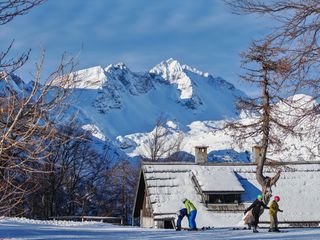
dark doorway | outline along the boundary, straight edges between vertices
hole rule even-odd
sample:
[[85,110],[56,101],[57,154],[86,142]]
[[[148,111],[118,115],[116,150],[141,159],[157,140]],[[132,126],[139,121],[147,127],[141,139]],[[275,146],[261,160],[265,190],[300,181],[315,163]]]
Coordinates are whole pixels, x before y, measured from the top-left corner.
[[164,228],[167,229],[173,229],[174,228],[173,224],[173,220],[164,220]]

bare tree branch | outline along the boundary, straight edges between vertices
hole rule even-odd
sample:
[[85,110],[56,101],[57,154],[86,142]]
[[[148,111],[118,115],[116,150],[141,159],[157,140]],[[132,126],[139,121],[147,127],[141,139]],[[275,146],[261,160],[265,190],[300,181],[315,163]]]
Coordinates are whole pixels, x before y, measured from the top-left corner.
[[168,159],[172,156],[172,154],[176,153],[180,151],[184,136],[182,132],[178,132],[178,134],[174,134],[166,127],[166,122],[161,115],[156,121],[154,130],[151,132],[151,136],[147,139],[146,146],[147,154],[143,154],[143,157],[152,161],[156,161]]
[[16,17],[20,15],[24,15],[28,13],[31,9],[45,2],[45,0],[7,0],[5,1],[0,1],[0,25],[2,25],[6,24],[11,21]]

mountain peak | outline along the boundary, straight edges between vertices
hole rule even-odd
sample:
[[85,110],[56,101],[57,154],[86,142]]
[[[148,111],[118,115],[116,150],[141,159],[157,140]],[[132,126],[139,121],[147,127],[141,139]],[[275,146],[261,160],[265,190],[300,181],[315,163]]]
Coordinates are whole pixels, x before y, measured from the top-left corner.
[[129,70],[126,65],[122,62],[118,62],[120,63],[112,64],[108,65],[105,69],[106,72],[110,70]]
[[165,61],[163,61],[157,65],[148,72],[161,76],[163,79],[171,84],[176,84],[178,89],[181,93],[180,94],[180,99],[191,99],[193,95],[192,81],[191,80],[184,71],[182,65],[176,60],[172,58],[169,59]]
[[71,75],[75,77],[73,85],[74,88],[99,89],[102,88],[107,81],[108,81],[108,77],[107,74],[110,73],[119,74],[119,72],[130,72],[130,71],[123,62],[120,62],[116,64],[111,64],[104,68],[100,65],[77,71],[71,74]]
[[208,77],[211,75],[207,72],[204,72],[185,64],[182,64],[177,60],[173,58],[166,59],[168,60],[163,61],[150,70],[151,73],[155,73],[163,76],[165,80],[170,80],[170,76],[176,76],[182,73],[186,73],[191,72],[197,75],[199,75],[203,77]]
[[160,75],[164,75],[164,79],[169,80],[170,76],[172,76],[178,74],[183,71],[182,65],[176,60],[172,58],[168,58],[170,59],[163,61],[158,64],[153,68],[149,71],[152,73],[157,73],[155,74],[164,73]]
[[172,58],[170,58],[164,61],[162,62],[165,63],[166,63],[173,68],[177,68],[179,69],[181,68],[182,70],[182,64],[179,64],[181,63],[177,60]]

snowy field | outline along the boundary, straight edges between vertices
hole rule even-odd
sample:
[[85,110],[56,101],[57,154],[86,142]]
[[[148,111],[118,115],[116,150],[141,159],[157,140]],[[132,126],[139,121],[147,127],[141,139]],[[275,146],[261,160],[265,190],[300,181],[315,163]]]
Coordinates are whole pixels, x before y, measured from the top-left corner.
[[266,229],[260,229],[260,233],[255,234],[248,230],[233,230],[230,228],[219,228],[210,230],[194,232],[183,231],[181,232],[177,232],[173,230],[165,230],[143,229],[135,227],[122,227],[104,223],[83,222],[51,221],[39,221],[23,219],[14,219],[0,219],[0,240],[27,239],[61,239],[88,239],[92,240],[97,239],[104,239],[108,240],[117,239],[175,239],[183,239],[187,240],[192,239],[196,240],[222,239],[226,240],[230,239],[234,239],[238,240],[243,239],[304,239],[313,240],[320,239],[320,228],[286,229],[286,232],[278,233],[268,233]]

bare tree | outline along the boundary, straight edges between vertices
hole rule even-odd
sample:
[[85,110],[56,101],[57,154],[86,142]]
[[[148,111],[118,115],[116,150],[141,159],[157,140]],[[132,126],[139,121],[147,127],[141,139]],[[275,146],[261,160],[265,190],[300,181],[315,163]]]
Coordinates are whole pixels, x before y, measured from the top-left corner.
[[[7,214],[13,211],[29,193],[33,192],[39,185],[34,179],[34,174],[42,170],[46,160],[51,153],[49,147],[57,136],[56,122],[60,120],[60,114],[63,110],[63,100],[65,99],[67,86],[71,78],[68,74],[74,67],[73,59],[68,60],[63,56],[61,62],[56,71],[49,75],[47,79],[43,79],[41,74],[43,66],[44,53],[40,61],[36,66],[36,70],[32,81],[28,83],[24,82],[12,73],[26,62],[29,56],[30,50],[15,58],[11,58],[14,41],[12,41],[6,49],[0,53],[0,86],[1,90],[0,97],[0,157],[1,161],[0,166],[0,210],[1,214]],[[4,1],[0,1],[0,25],[4,25],[10,22],[18,16],[27,14],[32,9],[46,1],[44,0],[8,0]]]
[[0,1],[0,25],[3,25],[13,20],[17,16],[26,14],[33,8],[38,5],[42,4],[45,0],[8,0],[4,1]]
[[[47,219],[56,216],[102,215],[115,214],[121,215],[122,204],[122,198],[119,197],[120,188],[126,191],[130,186],[128,182],[122,185],[117,174],[120,174],[120,169],[110,165],[110,160],[96,150],[91,134],[85,131],[75,122],[71,122],[59,126],[55,140],[48,148],[51,153],[41,167],[44,168],[42,172],[33,173],[35,181],[39,183],[39,187],[25,198],[23,204],[25,211],[24,216],[35,218]],[[126,179],[131,177],[130,172],[127,171],[123,173]],[[130,206],[131,197],[124,202]]]
[[313,94],[315,98],[319,98],[320,79],[318,74],[320,63],[319,59],[320,57],[319,35],[320,25],[320,4],[318,0],[307,0],[309,1],[294,0],[225,0],[235,14],[252,14],[265,15],[271,17],[276,24],[267,37],[271,41],[273,45],[286,49],[286,54],[290,61],[292,66],[290,76],[291,80],[295,85],[292,94],[301,90],[313,90]]
[[251,121],[231,121],[226,125],[227,129],[232,130],[231,133],[237,142],[242,142],[248,139],[259,139],[257,144],[261,147],[260,152],[260,156],[257,163],[256,174],[257,180],[261,186],[264,195],[271,192],[271,187],[276,183],[280,176],[281,170],[273,177],[265,176],[263,172],[264,166],[268,160],[267,155],[271,153],[270,146],[275,150],[281,151],[282,143],[288,135],[293,135],[298,134],[295,128],[297,121],[301,116],[292,108],[287,108],[279,107],[279,104],[287,106],[292,106],[297,105],[292,101],[281,96],[282,91],[287,87],[286,83],[288,81],[288,72],[290,72],[291,65],[284,54],[285,50],[277,47],[271,47],[271,42],[267,41],[260,44],[256,43],[252,44],[248,51],[242,54],[243,60],[243,67],[247,72],[242,77],[243,80],[257,86],[261,91],[258,97],[247,99],[240,99],[237,106],[242,110],[246,110],[254,113],[255,115]]
[[180,151],[183,140],[183,133],[179,131],[176,135],[170,131],[166,125],[166,122],[161,115],[156,121],[154,130],[150,133],[150,137],[147,140],[146,144],[146,148],[147,154],[143,154],[144,158],[153,161],[157,161],[162,160],[169,159],[171,155]]
[[[251,124],[243,124],[237,123],[229,125],[237,129],[248,129],[249,126],[256,129],[257,133],[250,131],[242,132],[242,138],[254,137],[258,134],[262,134],[261,142],[262,154],[257,167],[257,179],[264,191],[271,190],[271,186],[276,183],[280,175],[280,172],[272,178],[263,176],[263,168],[267,160],[267,156],[270,146],[276,145],[278,150],[281,151],[281,144],[286,136],[292,134],[297,135],[301,135],[296,126],[307,118],[316,116],[319,108],[318,106],[310,107],[310,102],[319,97],[319,76],[317,73],[319,70],[319,56],[320,5],[318,0],[303,1],[297,0],[225,0],[235,14],[254,14],[270,16],[276,24],[270,33],[261,40],[259,44],[254,43],[246,54],[243,54],[245,66],[250,62],[254,62],[258,64],[257,69],[245,69],[250,71],[242,78],[250,83],[257,83],[261,90],[260,101],[256,99],[253,104],[245,101],[240,102],[241,108],[252,110],[256,110],[260,118]],[[313,92],[313,97],[309,101],[293,99],[290,100],[283,97],[295,94],[302,91]],[[285,110],[277,108],[278,103],[288,106]],[[282,130],[282,139],[279,137]]]
[[91,154],[90,143],[90,138],[80,130],[81,128],[76,124],[71,122],[69,125],[60,126],[55,140],[49,148],[51,153],[48,157],[45,166],[44,165],[46,172],[41,175],[40,177],[44,183],[42,187],[39,189],[42,193],[43,203],[46,217],[64,215],[74,215],[79,208],[81,200],[80,191],[78,195],[77,192],[84,181],[85,177],[84,171],[91,173],[88,161],[89,158],[96,158]]
[[137,180],[139,175],[139,171],[138,167],[132,164],[127,160],[122,160],[115,164],[110,171],[110,177],[111,183],[109,186],[112,190],[110,202],[113,205],[111,213],[114,215],[120,215],[124,220],[124,224],[128,223],[129,218],[130,218],[133,206],[135,192]]
[[[4,1],[0,1],[0,25],[4,25],[10,22],[18,16],[27,14],[31,9],[45,2],[45,0],[8,0]],[[0,51],[0,71],[5,71],[9,73],[13,72],[17,69],[21,67],[27,60],[29,56],[30,50],[22,54],[16,58],[10,58],[9,56],[14,43],[13,40],[9,45],[4,51]]]
[[[63,58],[56,71],[51,74],[46,81],[41,79],[41,75],[43,64],[43,58],[37,66],[33,81],[27,84],[15,75],[4,72],[0,72],[1,93],[0,96],[0,157],[1,161],[0,166],[0,176],[1,186],[7,191],[0,191],[0,199],[4,204],[2,208],[7,213],[15,205],[4,200],[10,196],[11,199],[22,199],[29,190],[30,184],[27,184],[30,179],[31,182],[32,172],[37,172],[50,154],[49,147],[57,136],[56,122],[60,121],[61,114],[65,109],[64,99],[67,95],[67,86],[71,80],[66,73],[72,71],[74,65],[72,59],[68,62]],[[10,192],[6,189],[10,186]],[[59,77],[59,82],[56,81]],[[11,196],[13,193],[15,197]]]

